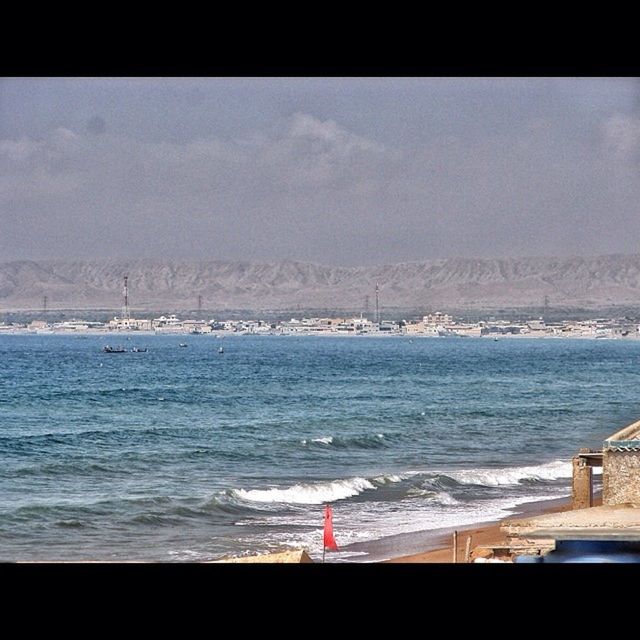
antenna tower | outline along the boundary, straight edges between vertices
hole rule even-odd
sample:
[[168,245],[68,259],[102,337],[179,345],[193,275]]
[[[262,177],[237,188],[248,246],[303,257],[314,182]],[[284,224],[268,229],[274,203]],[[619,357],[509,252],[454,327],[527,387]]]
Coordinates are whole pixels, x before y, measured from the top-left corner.
[[124,298],[123,317],[125,320],[129,320],[129,313],[128,290],[128,277],[126,274],[124,277],[124,287],[123,292]]

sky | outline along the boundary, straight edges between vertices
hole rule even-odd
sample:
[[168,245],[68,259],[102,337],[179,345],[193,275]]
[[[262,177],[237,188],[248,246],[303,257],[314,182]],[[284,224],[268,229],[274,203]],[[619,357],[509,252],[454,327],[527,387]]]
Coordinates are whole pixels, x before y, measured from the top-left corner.
[[457,257],[582,256],[640,252],[640,80],[630,78],[21,78],[0,78],[0,260],[147,258],[190,260],[302,261],[331,265],[373,265]]

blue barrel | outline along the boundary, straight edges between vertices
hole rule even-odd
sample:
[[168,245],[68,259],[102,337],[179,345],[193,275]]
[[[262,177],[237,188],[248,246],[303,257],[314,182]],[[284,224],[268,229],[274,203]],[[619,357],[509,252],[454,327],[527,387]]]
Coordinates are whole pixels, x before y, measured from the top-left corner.
[[556,542],[556,549],[544,556],[539,557],[523,556],[516,558],[516,562],[523,563],[640,563],[640,541],[585,540],[561,540]]

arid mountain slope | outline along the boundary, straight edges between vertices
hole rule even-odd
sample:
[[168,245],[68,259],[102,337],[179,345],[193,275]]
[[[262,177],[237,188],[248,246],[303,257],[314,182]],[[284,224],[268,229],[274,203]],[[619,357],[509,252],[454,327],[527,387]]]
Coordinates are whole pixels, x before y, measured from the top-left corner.
[[0,263],[0,309],[41,309],[46,294],[49,308],[85,309],[122,307],[123,276],[128,274],[130,306],[135,310],[170,308],[196,308],[199,295],[204,309],[363,309],[368,295],[370,310],[375,304],[375,283],[379,283],[381,305],[388,307],[435,309],[479,309],[540,307],[547,295],[550,305],[595,308],[640,303],[640,255],[612,255],[582,258],[447,259],[369,267],[335,267],[291,261],[264,263],[209,261],[193,262],[167,260],[103,261],[20,261]]

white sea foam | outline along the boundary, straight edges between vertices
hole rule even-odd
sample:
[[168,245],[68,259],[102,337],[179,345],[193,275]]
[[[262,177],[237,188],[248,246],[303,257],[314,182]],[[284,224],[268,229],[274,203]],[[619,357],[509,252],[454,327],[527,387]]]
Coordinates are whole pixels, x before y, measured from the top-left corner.
[[384,484],[389,483],[394,483],[402,481],[403,477],[400,475],[393,474],[389,474],[375,479]]
[[[267,539],[273,543],[305,547],[316,559],[322,555],[322,507],[302,507],[343,500],[370,491],[382,490],[390,484],[404,481],[416,475],[430,477],[446,475],[463,484],[478,484],[488,486],[517,485],[527,481],[569,479],[572,471],[571,463],[565,460],[556,460],[545,464],[491,469],[487,468],[441,471],[410,470],[405,472],[296,485],[289,487],[233,491],[237,498],[278,508],[277,503],[300,505],[294,513],[276,513],[262,519],[245,521],[247,525],[278,524],[286,531],[262,532],[258,535],[262,542]],[[342,549],[349,543],[367,541],[389,535],[464,525],[503,518],[513,512],[516,505],[528,502],[554,498],[566,495],[567,487],[545,485],[544,490],[489,500],[462,502],[440,488],[428,488],[426,483],[423,488],[411,487],[400,511],[397,501],[340,501],[334,508],[334,530],[341,553],[331,553],[329,562],[348,558],[350,554]],[[242,519],[235,524],[246,524]],[[254,540],[254,533],[248,539]]]
[[400,482],[407,479],[416,474],[416,472],[407,472],[399,474],[387,474],[375,477],[371,481],[378,485],[382,485],[390,483],[395,483]]
[[499,468],[483,468],[446,472],[444,473],[462,484],[474,484],[488,486],[516,485],[525,480],[554,480],[572,477],[572,464],[564,460],[556,460],[543,465]]
[[368,434],[337,436],[328,435],[310,439],[305,438],[300,441],[303,446],[313,443],[325,445],[336,445],[342,447],[360,447],[365,448],[372,445],[375,446],[386,437],[383,433],[378,433],[371,435]]
[[412,488],[407,493],[407,497],[412,498],[419,498],[431,503],[450,506],[453,505],[458,505],[462,503],[453,497],[450,493],[440,490],[438,491],[431,489]]
[[[344,548],[349,543],[371,541],[385,536],[458,526],[463,526],[503,518],[512,513],[516,505],[539,500],[555,498],[566,494],[566,490],[557,488],[548,490],[544,495],[531,495],[503,498],[481,503],[446,503],[446,494],[440,492],[430,500],[413,500],[401,510],[396,509],[397,504],[386,502],[345,502],[334,506],[334,533],[341,552],[327,554],[327,562],[346,559],[352,554]],[[284,531],[261,531],[246,537],[247,546],[254,546],[258,540],[262,545],[266,540],[275,545],[286,545],[305,548],[313,558],[319,560],[322,556],[322,511],[320,506],[305,513],[298,513],[294,516],[278,515],[259,521],[252,520],[253,524],[274,524],[282,527]],[[367,557],[359,554],[357,559],[367,561]],[[383,559],[376,550],[376,560]]]
[[299,504],[320,504],[343,499],[357,495],[366,490],[377,488],[366,478],[356,477],[351,479],[336,480],[331,482],[314,484],[299,484],[283,489],[278,488],[245,490],[241,489],[234,491],[235,495],[241,499],[254,502],[269,503],[273,502]]
[[459,500],[456,499],[448,493],[444,491],[438,491],[432,498],[433,501],[439,503],[439,504],[448,506],[461,504]]

